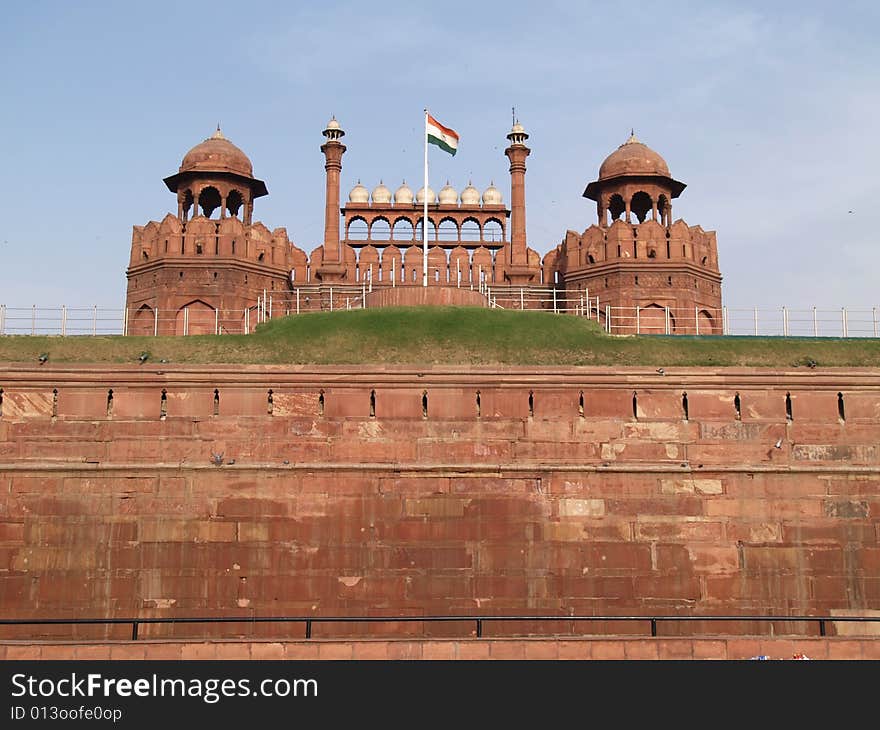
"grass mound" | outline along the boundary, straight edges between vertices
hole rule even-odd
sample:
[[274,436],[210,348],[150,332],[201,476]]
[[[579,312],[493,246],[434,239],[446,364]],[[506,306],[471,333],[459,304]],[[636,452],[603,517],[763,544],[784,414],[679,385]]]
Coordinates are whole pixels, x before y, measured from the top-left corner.
[[207,335],[183,337],[81,336],[66,337],[16,336],[0,337],[0,362],[37,362],[40,353],[47,353],[49,363],[138,363],[140,354],[147,353],[145,362],[270,364],[453,364],[546,366],[563,365],[674,365],[787,367],[808,365],[877,367],[880,363],[880,339],[678,336],[612,336],[603,332],[596,322],[578,317],[541,312],[494,310],[477,307],[423,306],[308,313],[281,318],[259,325],[254,335]]

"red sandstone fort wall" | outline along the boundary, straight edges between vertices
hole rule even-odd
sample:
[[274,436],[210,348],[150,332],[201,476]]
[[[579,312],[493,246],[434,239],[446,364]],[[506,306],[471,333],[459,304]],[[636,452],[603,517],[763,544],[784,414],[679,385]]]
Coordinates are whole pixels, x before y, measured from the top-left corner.
[[[880,609],[880,445],[880,371],[683,370],[662,376],[647,369],[467,369],[252,367],[55,367],[6,366],[0,373],[0,598],[5,618],[510,614],[639,615],[870,615]],[[385,632],[456,636],[470,630],[456,625],[314,625],[314,636]],[[231,624],[221,627],[143,626],[142,636],[238,635],[277,636],[290,628]],[[125,638],[131,627],[2,627],[2,638],[27,635]],[[719,631],[717,622],[661,624],[663,635]],[[584,632],[644,634],[644,625],[596,621]],[[488,628],[486,632],[574,630],[564,623]],[[725,621],[724,632],[767,633],[772,627]],[[829,634],[868,633],[871,626],[831,622]],[[818,626],[798,621],[796,630],[815,634]],[[777,622],[771,630],[784,633],[794,622]]]

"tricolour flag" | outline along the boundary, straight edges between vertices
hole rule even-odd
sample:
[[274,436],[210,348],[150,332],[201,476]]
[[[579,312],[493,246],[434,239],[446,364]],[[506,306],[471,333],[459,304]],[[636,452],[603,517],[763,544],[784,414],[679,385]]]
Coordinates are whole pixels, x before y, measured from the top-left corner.
[[454,156],[458,147],[459,136],[455,131],[441,124],[429,114],[427,116],[427,141],[438,146],[442,149]]

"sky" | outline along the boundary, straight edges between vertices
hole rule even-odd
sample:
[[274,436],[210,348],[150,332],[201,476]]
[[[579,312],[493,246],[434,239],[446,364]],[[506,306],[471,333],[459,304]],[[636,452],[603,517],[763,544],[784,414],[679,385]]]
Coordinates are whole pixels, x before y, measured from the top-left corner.
[[871,214],[880,198],[880,48],[876,38],[880,9],[876,2],[556,2],[365,3],[361,2],[62,2],[1,0],[0,58],[0,305],[123,307],[132,228],[176,211],[176,200],[161,180],[176,172],[185,153],[221,125],[224,135],[247,153],[270,195],[256,200],[254,219],[287,230],[292,241],[309,254],[323,240],[324,178],[321,131],[333,114],[346,131],[342,176],[343,201],[353,184],[422,187],[424,108],[461,135],[455,157],[430,147],[431,188],[497,185],[509,205],[510,181],[505,149],[513,111],[530,135],[526,192],[528,244],[542,255],[560,243],[567,229],[581,232],[596,221],[595,203],[581,196],[602,162],[631,132],[666,159],[673,176],[688,186],[674,204],[674,216],[717,233],[723,304],[733,307],[868,308],[879,305],[880,243]]

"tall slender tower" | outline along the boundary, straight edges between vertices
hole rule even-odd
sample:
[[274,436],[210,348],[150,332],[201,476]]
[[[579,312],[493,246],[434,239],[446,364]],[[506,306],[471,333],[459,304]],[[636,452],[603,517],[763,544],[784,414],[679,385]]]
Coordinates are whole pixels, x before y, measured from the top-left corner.
[[325,208],[325,225],[322,261],[316,273],[317,277],[324,283],[344,280],[346,271],[340,247],[340,175],[342,167],[342,157],[347,148],[339,140],[346,134],[333,116],[322,133],[327,140],[320,148],[325,157],[326,185]]
[[505,263],[505,278],[511,284],[520,285],[528,283],[534,279],[535,271],[528,268],[528,252],[526,236],[525,201],[525,184],[526,160],[531,150],[525,145],[525,141],[529,136],[519,122],[515,121],[507,138],[511,143],[504,152],[510,161],[511,187],[511,232],[508,259]]

